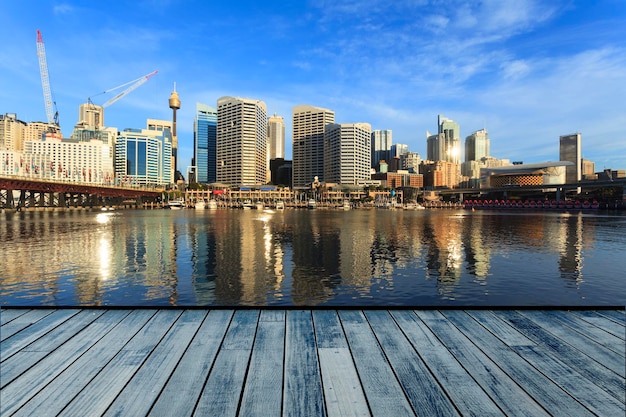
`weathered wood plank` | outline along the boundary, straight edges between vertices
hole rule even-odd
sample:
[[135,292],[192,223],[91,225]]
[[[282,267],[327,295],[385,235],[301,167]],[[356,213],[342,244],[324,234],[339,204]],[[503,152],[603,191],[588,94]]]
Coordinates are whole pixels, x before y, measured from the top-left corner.
[[185,310],[144,362],[107,410],[103,416],[145,416],[157,398],[172,372],[196,333],[207,312],[196,310]]
[[373,415],[401,415],[406,416],[415,414],[410,404],[390,366],[373,332],[362,311],[350,310],[341,310],[339,315],[363,388]]
[[80,357],[108,332],[116,324],[108,322],[96,320],[78,335],[72,338],[52,352],[43,360],[23,373],[20,377],[2,389],[2,401],[0,415],[8,415],[14,412],[53,380],[77,359]]
[[596,311],[596,314],[610,319],[620,324],[625,325],[626,325],[626,310],[622,309],[623,310],[600,310]]
[[415,312],[447,348],[461,365],[470,373],[472,377],[507,416],[548,416],[545,411],[528,393],[523,390],[492,360],[475,345],[471,341],[467,336],[459,331],[447,318],[437,311],[424,310]]
[[626,328],[624,324],[621,324],[609,319],[605,318],[593,311],[575,311],[571,313],[580,317],[584,320],[589,322],[621,339],[624,340],[626,339]]
[[459,416],[458,412],[437,381],[423,361],[406,338],[391,316],[388,311],[366,311],[366,316],[390,363],[413,408],[419,416]]
[[[613,338],[613,336],[605,332],[602,336],[593,330],[601,330],[587,322],[574,322],[566,319],[572,315],[562,315],[555,311],[522,311],[520,313],[542,327],[555,336],[563,340],[583,353],[611,370],[624,378],[626,371],[624,368],[624,356],[617,353],[601,345],[603,339]],[[624,341],[621,341],[620,346],[623,351],[624,346]],[[613,342],[612,346],[617,348],[617,344]],[[568,326],[570,325],[577,326],[574,328]]]
[[402,329],[414,348],[428,367],[462,415],[483,416],[500,416],[504,414],[497,406],[475,382],[470,375],[460,364],[436,336],[418,317],[413,311],[399,310],[390,312],[395,320]]
[[323,384],[324,400],[328,416],[371,416],[367,403],[349,348],[318,348],[318,354],[320,365]]
[[155,346],[163,337],[180,315],[182,311],[176,310],[159,310],[136,334],[128,334],[129,341],[85,387],[81,392],[70,401],[68,405],[59,415],[70,417],[81,415],[102,415],[115,399],[153,350]]
[[32,309],[24,308],[12,308],[8,309],[4,308],[0,308],[0,327],[28,312]]
[[[71,398],[77,395],[124,346],[132,335],[136,333],[154,315],[156,311],[137,311],[132,313],[128,310],[100,310],[107,316],[102,318],[102,322],[110,323],[115,326],[99,340],[84,354],[69,366],[25,404],[13,417],[26,416],[36,416],[40,417],[55,416],[64,408]],[[115,324],[116,320],[120,324]]]
[[259,314],[259,310],[239,310],[235,313],[200,398],[194,416],[236,416],[237,412],[255,337]]
[[283,416],[325,416],[326,412],[323,400],[323,395],[320,371],[311,312],[307,310],[289,310],[286,317],[286,329],[284,374]]
[[[517,329],[528,337],[532,339],[539,345],[541,350],[548,352],[550,359],[554,358],[564,364],[563,369],[569,369],[573,374],[570,379],[576,378],[576,373],[585,378],[578,383],[582,385],[589,385],[594,384],[601,388],[619,401],[624,402],[624,379],[607,368],[594,361],[590,361],[588,357],[572,347],[564,341],[554,336],[533,322],[516,312],[512,311],[498,311],[494,313],[509,322]],[[590,386],[586,388],[590,391]]]
[[[18,333],[22,333],[19,340],[24,346],[39,336],[38,330],[45,329],[49,330],[49,327],[53,327],[55,323],[61,322],[70,316],[77,313],[77,310],[69,310],[71,311],[59,310],[37,309],[22,315],[1,327],[0,338],[0,347],[2,347],[2,351],[6,351],[8,345],[5,341]],[[50,316],[48,320],[43,321],[43,325],[40,322]]]
[[259,323],[244,388],[239,415],[252,417],[257,416],[262,417],[281,416],[283,376],[285,328],[284,321],[264,320],[262,313]]
[[234,310],[211,310],[199,329],[194,338],[150,412],[149,415],[155,417],[174,417],[191,416],[195,408],[197,400],[200,396],[201,392],[220,347],[234,313]]
[[17,339],[17,336],[6,341],[9,346],[2,348],[8,358],[2,365],[0,371],[0,388],[8,384],[31,367],[35,365],[52,351],[53,351],[101,316],[104,312],[104,309],[96,312],[82,311],[71,317],[61,325],[53,327],[48,333],[41,335],[42,332],[36,332],[42,336],[24,347],[22,342],[11,344],[10,342]]
[[[624,339],[614,335],[589,322],[584,320],[579,316],[566,311],[557,310],[559,311],[551,311],[551,314],[557,319],[557,323],[561,322],[583,334],[595,342],[612,350],[622,356],[626,354],[624,351]],[[608,320],[613,320],[613,319],[603,316]]]
[[349,347],[336,310],[316,310],[312,312],[315,331],[316,346],[319,348],[346,348]]
[[510,346],[502,342],[511,339],[511,331],[504,328],[501,320],[488,311],[476,310],[478,311],[442,311],[446,318],[465,334],[469,338],[488,356],[537,402],[552,415],[562,417],[575,416],[593,416],[591,412],[572,398],[560,385],[548,378],[544,373],[551,371],[555,373],[563,370],[560,368],[553,369],[541,367],[542,361],[537,365],[537,345],[522,343]]

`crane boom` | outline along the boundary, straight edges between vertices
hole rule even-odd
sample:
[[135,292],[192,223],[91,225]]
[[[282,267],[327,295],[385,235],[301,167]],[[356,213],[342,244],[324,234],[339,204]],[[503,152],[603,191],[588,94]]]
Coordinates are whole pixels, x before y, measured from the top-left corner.
[[147,81],[159,71],[156,70],[152,72],[135,80],[126,83],[103,92],[104,93],[110,92],[126,86],[130,84],[130,87],[121,92],[106,102],[102,106],[103,108],[108,106],[114,103],[132,91],[140,86]]
[[39,61],[40,71],[46,114],[48,123],[59,125],[58,115],[58,111],[56,111],[56,104],[53,100],[50,85],[46,57],[44,44],[41,32],[37,29],[37,53]]

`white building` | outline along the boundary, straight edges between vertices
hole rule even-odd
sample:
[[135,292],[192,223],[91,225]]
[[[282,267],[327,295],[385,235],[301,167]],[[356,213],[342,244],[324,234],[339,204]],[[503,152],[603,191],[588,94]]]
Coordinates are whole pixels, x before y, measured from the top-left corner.
[[217,101],[217,112],[216,159],[217,163],[216,172],[217,182],[225,184],[250,186],[267,183],[267,110],[264,101],[246,98],[222,97]]
[[24,142],[24,148],[19,157],[19,165],[15,157],[13,170],[14,175],[31,178],[49,179],[56,181],[77,182],[95,184],[113,184],[113,164],[110,147],[97,139],[89,142],[82,142],[70,139],[47,138],[39,141],[28,140]]
[[324,180],[328,183],[349,184],[356,185],[359,180],[371,179],[371,126],[367,123],[355,123],[351,124],[330,124],[325,126],[324,145]]
[[325,126],[335,122],[335,115],[332,110],[306,105],[298,105],[293,108],[292,113],[292,128],[293,176],[293,187],[305,187],[313,181],[314,177],[318,177],[319,181],[324,181],[324,142]]

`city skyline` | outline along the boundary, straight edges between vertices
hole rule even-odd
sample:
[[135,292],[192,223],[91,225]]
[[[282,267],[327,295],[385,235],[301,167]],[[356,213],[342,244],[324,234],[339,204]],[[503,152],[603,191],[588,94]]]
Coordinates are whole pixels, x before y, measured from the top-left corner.
[[286,128],[286,159],[292,159],[291,109],[302,104],[332,109],[338,123],[370,123],[373,130],[393,130],[394,143],[408,144],[410,150],[426,157],[426,131],[436,131],[436,114],[442,114],[458,123],[462,142],[471,133],[486,127],[490,135],[492,156],[531,163],[559,159],[559,137],[578,132],[583,133],[582,157],[595,162],[597,168],[626,169],[626,105],[621,98],[626,92],[626,48],[621,44],[626,35],[626,3],[615,0],[596,2],[495,2],[395,3],[390,5],[377,1],[328,3],[317,1],[299,5],[241,2],[213,5],[190,1],[179,7],[172,1],[146,1],[133,4],[99,6],[77,2],[25,2],[4,4],[0,35],[5,40],[0,55],[0,113],[14,113],[25,122],[44,121],[46,116],[35,43],[37,29],[41,30],[45,44],[51,85],[64,136],[68,136],[78,120],[78,107],[90,97],[99,106],[112,96],[97,93],[157,69],[158,73],[143,86],[106,109],[106,125],[121,129],[142,127],[148,118],[171,120],[168,100],[175,84],[183,106],[178,112],[179,170],[185,175],[193,154],[193,134],[196,102],[215,106],[221,96],[254,97],[267,103],[267,113],[284,117]]

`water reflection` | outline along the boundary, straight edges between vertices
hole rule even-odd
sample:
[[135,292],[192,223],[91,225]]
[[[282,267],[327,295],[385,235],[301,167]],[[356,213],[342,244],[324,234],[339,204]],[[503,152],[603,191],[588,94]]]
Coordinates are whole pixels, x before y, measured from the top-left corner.
[[616,304],[626,293],[624,283],[615,281],[625,266],[624,217],[548,214],[471,212],[452,210],[411,212],[384,210],[325,211],[187,210],[177,211],[157,210],[153,211],[5,213],[0,224],[1,261],[0,290],[2,304],[13,305],[321,305],[471,305]]

